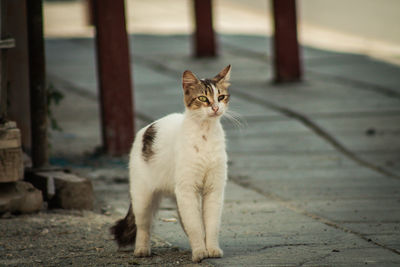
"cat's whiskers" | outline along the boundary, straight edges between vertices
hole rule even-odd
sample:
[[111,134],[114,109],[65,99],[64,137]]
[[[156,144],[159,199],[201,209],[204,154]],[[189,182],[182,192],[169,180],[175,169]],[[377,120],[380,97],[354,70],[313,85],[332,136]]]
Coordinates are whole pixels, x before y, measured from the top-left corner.
[[246,121],[244,120],[240,114],[234,111],[230,110],[226,110],[224,114],[223,113],[223,118],[225,118],[230,122],[236,127],[239,129],[241,129],[246,125],[247,125]]

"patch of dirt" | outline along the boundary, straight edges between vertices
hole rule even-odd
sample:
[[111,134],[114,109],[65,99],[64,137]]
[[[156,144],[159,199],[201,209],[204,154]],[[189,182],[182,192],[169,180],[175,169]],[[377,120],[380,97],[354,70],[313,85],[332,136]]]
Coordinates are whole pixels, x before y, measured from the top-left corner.
[[[125,212],[128,205],[128,191],[127,184],[116,175],[106,180],[102,174],[97,177],[90,177],[93,182],[96,199],[95,211],[46,210],[37,214],[13,216],[6,216],[0,219],[0,266],[65,266],[69,265],[76,266],[133,266],[137,265],[148,266],[211,266],[207,263],[192,264],[190,251],[184,251],[155,236],[152,239],[152,257],[144,258],[137,258],[133,256],[133,248],[119,251],[109,232],[109,227]],[[88,174],[91,170],[80,170],[80,172]]]

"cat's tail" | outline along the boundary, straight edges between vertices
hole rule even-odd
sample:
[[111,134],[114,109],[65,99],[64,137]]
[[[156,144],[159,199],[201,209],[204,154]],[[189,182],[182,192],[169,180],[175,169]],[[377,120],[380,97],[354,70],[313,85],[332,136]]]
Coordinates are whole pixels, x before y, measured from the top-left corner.
[[135,222],[135,218],[132,207],[132,204],[131,204],[128,211],[127,215],[122,219],[118,220],[110,229],[111,234],[113,235],[119,247],[123,247],[127,246],[132,245],[135,243],[135,239],[137,230]]

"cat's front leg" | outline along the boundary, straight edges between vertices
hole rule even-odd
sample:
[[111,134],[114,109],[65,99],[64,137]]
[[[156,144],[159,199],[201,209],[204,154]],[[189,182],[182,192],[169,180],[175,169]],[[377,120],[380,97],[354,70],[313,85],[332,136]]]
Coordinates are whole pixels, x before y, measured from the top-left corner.
[[195,186],[189,185],[182,185],[176,187],[175,191],[178,208],[178,210],[182,223],[185,232],[188,236],[192,250],[192,258],[193,262],[199,262],[203,259],[208,257],[208,253],[206,249],[205,243],[205,239],[204,228],[201,213],[201,199],[199,194],[195,191]]
[[206,181],[208,184],[204,193],[203,198],[203,218],[205,227],[206,235],[206,247],[210,258],[218,258],[223,256],[223,252],[219,245],[219,233],[220,225],[224,194],[224,190],[226,178],[226,174],[224,170],[211,173],[209,174]]

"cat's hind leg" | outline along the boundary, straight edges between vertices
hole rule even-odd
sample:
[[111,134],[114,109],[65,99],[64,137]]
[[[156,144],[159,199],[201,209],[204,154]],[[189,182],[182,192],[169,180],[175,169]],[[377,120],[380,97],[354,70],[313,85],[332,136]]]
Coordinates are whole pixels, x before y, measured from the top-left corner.
[[135,197],[133,197],[133,208],[135,216],[137,229],[135,245],[134,256],[139,257],[143,257],[150,256],[151,254],[150,240],[151,236],[151,228],[153,217],[157,210],[160,202],[160,195],[155,193],[144,190],[139,194],[135,194]]

